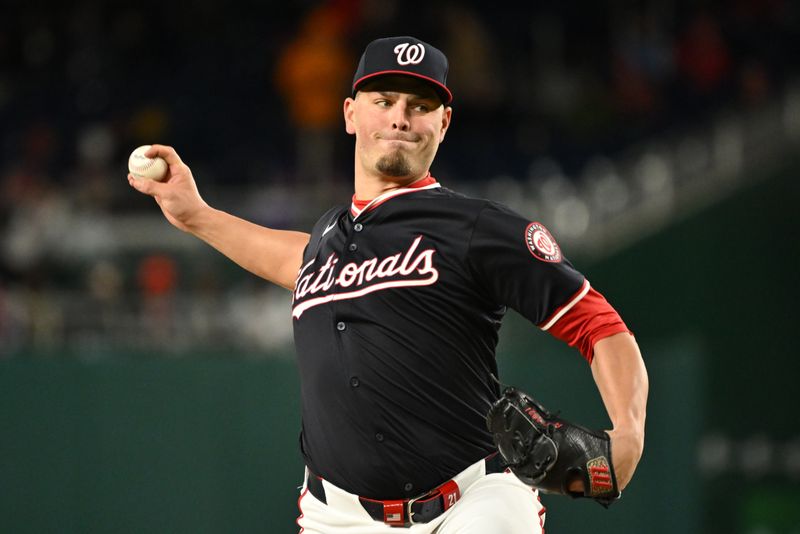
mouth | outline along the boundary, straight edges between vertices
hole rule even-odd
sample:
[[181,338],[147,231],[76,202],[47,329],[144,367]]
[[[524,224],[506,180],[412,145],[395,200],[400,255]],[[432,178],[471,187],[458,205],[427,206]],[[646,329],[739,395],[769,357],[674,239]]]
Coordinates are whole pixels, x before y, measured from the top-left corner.
[[396,133],[391,134],[380,134],[376,137],[380,140],[390,142],[411,143],[415,143],[420,140],[418,136]]
[[395,148],[409,148],[415,144],[414,142],[405,140],[388,139],[381,139],[387,146]]

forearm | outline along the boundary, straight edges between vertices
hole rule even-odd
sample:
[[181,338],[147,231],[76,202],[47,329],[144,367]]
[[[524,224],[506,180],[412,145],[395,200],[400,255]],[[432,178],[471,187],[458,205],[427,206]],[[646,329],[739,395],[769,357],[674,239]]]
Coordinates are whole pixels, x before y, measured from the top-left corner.
[[131,187],[154,198],[168,221],[176,227],[201,239],[242,267],[258,276],[288,289],[293,290],[302,261],[303,251],[309,240],[309,234],[265,228],[211,207],[201,198],[190,168],[184,163],[171,146],[153,144],[145,154],[147,158],[163,158],[168,165],[167,176],[161,181],[136,179],[132,174],[128,174],[128,182]]
[[647,397],[649,388],[647,372],[636,341],[630,334],[622,333],[602,339],[595,344],[592,366],[593,376],[613,426],[613,430],[609,432],[612,438],[612,455],[621,488],[627,485],[643,452]]
[[186,225],[187,231],[204,241],[245,269],[258,276],[288,289],[293,290],[297,274],[301,266],[303,251],[309,239],[309,234],[293,231],[271,229],[250,222],[214,208],[206,207],[196,214]]

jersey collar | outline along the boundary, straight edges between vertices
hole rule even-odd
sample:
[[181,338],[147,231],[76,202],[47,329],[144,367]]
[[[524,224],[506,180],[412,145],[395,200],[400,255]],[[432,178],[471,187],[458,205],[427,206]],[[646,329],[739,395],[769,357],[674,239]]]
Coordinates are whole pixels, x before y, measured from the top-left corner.
[[428,173],[425,177],[413,183],[406,187],[388,191],[369,201],[361,200],[357,200],[353,194],[350,212],[354,220],[363,214],[373,210],[379,205],[394,197],[422,190],[432,189],[441,187],[437,180]]

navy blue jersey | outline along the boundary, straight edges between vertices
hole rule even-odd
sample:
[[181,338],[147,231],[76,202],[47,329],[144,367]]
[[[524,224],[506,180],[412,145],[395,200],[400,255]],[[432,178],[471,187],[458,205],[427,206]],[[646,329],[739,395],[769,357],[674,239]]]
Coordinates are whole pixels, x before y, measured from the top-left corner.
[[372,201],[365,209],[343,206],[328,211],[314,226],[296,283],[292,310],[302,395],[301,449],[310,470],[348,492],[376,499],[408,498],[429,490],[495,450],[484,416],[500,391],[491,376],[497,374],[495,354],[501,320],[509,306],[537,325],[551,322],[584,285],[584,278],[562,255],[558,245],[544,227],[496,203],[454,193],[429,178],[416,187],[392,191]]

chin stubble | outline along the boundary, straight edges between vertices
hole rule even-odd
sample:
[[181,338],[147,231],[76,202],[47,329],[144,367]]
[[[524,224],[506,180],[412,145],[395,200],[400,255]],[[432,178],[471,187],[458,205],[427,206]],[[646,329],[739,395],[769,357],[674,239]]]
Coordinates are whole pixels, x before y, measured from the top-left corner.
[[399,150],[390,154],[380,157],[376,164],[376,169],[381,173],[388,176],[399,177],[406,176],[411,173],[411,168],[407,158]]

